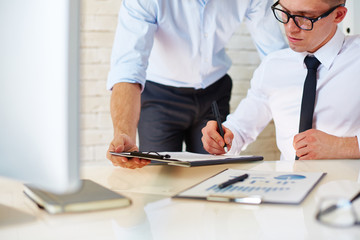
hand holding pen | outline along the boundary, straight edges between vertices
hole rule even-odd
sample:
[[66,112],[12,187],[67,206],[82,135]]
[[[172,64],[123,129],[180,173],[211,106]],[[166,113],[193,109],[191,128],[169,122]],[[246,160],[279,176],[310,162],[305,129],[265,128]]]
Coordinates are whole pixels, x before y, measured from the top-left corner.
[[222,126],[219,111],[216,102],[212,103],[212,107],[216,121],[209,121],[205,127],[202,130],[203,137],[202,138],[203,145],[205,150],[211,154],[213,154],[217,155],[226,153],[227,151],[226,146],[229,150],[231,148],[231,144],[232,140],[234,137],[233,133],[228,129],[227,128]]
[[[212,110],[215,118],[217,122],[219,132],[222,138],[224,139],[224,133],[221,120],[221,116],[219,111],[218,106],[216,101],[213,101],[212,104]],[[225,141],[224,148],[225,152],[228,152],[228,149]]]

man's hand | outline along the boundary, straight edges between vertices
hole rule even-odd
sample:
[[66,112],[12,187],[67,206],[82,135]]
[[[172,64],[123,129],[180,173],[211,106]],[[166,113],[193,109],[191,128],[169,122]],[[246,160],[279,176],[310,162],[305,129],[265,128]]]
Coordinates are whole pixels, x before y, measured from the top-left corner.
[[143,167],[150,163],[150,161],[145,159],[133,158],[129,159],[125,157],[115,156],[110,154],[110,150],[112,152],[125,152],[138,151],[138,147],[135,144],[131,139],[130,137],[124,134],[120,134],[120,135],[113,139],[113,140],[110,144],[109,148],[107,152],[107,158],[111,161],[114,166],[120,166],[126,168],[134,169]]
[[326,133],[315,129],[311,129],[298,134],[294,138],[293,145],[296,151],[296,154],[299,158],[299,160],[322,159],[341,159],[356,158],[360,158],[359,146],[357,141],[357,137],[339,137],[332,135]]
[[107,158],[112,161],[113,165],[131,169],[140,168],[148,164],[151,161],[134,158],[129,159],[125,157],[114,156],[109,153],[110,151],[117,152],[123,152],[136,151],[139,149],[135,144],[137,124],[140,116],[141,88],[140,84],[128,83],[122,83],[122,82],[114,85],[112,89],[110,108],[114,131],[114,138],[110,144],[107,154]]
[[224,127],[223,126],[224,134],[224,140],[221,136],[218,131],[217,121],[209,121],[206,126],[202,129],[202,135],[203,133],[202,139],[203,145],[205,150],[211,154],[217,154],[215,155],[224,154],[225,152],[224,148],[225,142],[230,151],[231,147],[231,144],[234,137],[233,133],[228,129]]

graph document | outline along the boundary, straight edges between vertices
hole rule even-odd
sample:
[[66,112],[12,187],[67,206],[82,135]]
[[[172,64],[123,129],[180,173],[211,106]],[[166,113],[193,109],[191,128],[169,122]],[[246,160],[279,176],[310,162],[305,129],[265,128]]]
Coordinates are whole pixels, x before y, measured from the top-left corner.
[[[227,169],[182,192],[175,196],[175,198],[188,198],[207,199],[208,196],[218,196],[241,197],[257,196],[261,197],[263,203],[300,204],[325,174],[320,172],[273,172],[246,170]],[[248,178],[242,181],[233,184],[224,188],[219,188],[219,184],[244,174],[248,174]]]

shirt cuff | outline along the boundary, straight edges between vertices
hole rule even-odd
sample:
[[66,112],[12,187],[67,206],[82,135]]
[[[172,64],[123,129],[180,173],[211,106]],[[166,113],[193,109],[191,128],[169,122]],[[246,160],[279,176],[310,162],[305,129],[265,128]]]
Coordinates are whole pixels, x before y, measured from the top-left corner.
[[106,85],[107,90],[112,91],[113,86],[118,83],[124,82],[129,83],[136,83],[141,85],[141,92],[142,92],[144,88],[145,82],[138,81],[133,79],[125,78],[119,78],[119,76],[115,73],[111,71],[110,71],[108,75],[108,77]]
[[235,130],[231,129],[232,128],[228,126],[227,127],[225,123],[224,126],[231,130],[234,136],[234,138],[232,142],[230,150],[228,152],[229,155],[240,155],[241,151],[242,151],[244,146],[244,142],[242,138]]

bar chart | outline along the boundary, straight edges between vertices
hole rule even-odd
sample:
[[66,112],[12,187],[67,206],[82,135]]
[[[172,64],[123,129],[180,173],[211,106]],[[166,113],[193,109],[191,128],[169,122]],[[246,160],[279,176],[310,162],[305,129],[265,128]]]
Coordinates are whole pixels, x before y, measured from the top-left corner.
[[[288,191],[291,189],[292,185],[296,184],[300,180],[306,179],[306,176],[302,175],[294,174],[286,174],[288,175],[283,175],[267,177],[255,176],[251,177],[251,176],[247,179],[241,182],[234,184],[222,189],[218,188],[218,184],[214,184],[210,187],[206,189],[206,191],[216,193],[241,193],[249,195],[256,194],[275,192],[279,192]],[[237,176],[230,176],[230,179],[235,177]]]

